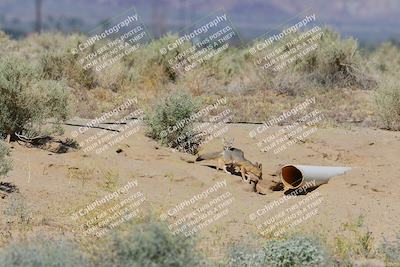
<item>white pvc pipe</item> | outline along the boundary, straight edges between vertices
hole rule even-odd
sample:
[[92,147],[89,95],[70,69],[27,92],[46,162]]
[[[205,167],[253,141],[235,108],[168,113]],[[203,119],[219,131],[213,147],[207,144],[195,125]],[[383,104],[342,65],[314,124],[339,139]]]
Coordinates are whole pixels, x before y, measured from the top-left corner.
[[330,178],[334,176],[341,175],[352,169],[348,167],[339,167],[319,166],[297,165],[287,165],[282,168],[281,173],[281,178],[285,188],[291,189],[295,189],[307,183],[308,182],[312,182],[313,185],[317,186],[328,182]]

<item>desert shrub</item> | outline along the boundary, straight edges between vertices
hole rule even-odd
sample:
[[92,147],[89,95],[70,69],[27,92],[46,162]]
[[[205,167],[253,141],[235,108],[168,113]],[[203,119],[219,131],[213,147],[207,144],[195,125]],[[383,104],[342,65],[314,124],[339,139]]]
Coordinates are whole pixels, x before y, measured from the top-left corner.
[[335,238],[335,245],[334,249],[336,254],[338,258],[344,261],[349,261],[355,258],[363,257],[364,258],[370,258],[375,255],[373,250],[374,244],[374,239],[371,232],[364,226],[364,216],[360,215],[354,221],[346,222],[341,225],[341,234],[338,234]]
[[168,95],[159,102],[156,106],[154,112],[147,112],[144,119],[148,127],[147,135],[152,138],[159,141],[162,144],[172,148],[176,148],[181,151],[196,154],[198,145],[201,141],[201,137],[199,135],[194,129],[194,124],[196,120],[195,114],[199,111],[200,105],[199,101],[193,99],[187,92],[177,91]]
[[119,92],[123,89],[125,84],[130,81],[127,81],[127,74],[128,70],[122,62],[116,62],[107,68],[105,71],[98,73],[96,80],[98,83],[102,88],[106,88],[114,92]]
[[11,162],[9,158],[10,151],[8,147],[1,141],[0,142],[0,177],[3,176],[7,175],[7,174],[11,169]]
[[400,130],[400,82],[393,79],[387,79],[381,81],[379,87],[376,92],[375,97],[375,104],[376,110],[381,122],[383,127],[390,130]]
[[178,235],[173,235],[165,225],[153,222],[148,224],[134,227],[133,230],[124,235],[120,233],[113,236],[110,246],[106,248],[111,254],[105,255],[106,259],[102,262],[107,266],[120,266],[141,267],[139,266],[156,267],[160,266],[169,267],[204,266],[202,258],[195,250],[195,243],[193,239],[189,239]]
[[57,267],[64,266],[68,267],[83,266],[89,266],[88,260],[86,258],[80,251],[76,245],[66,240],[62,239],[57,240],[53,239],[49,239],[42,237],[35,237],[34,239],[16,243],[12,243],[0,251],[0,267],[11,267],[15,266],[34,267],[40,267],[44,266],[49,267]]
[[5,42],[4,43],[9,41],[9,36],[8,38],[7,34],[0,30],[0,43],[1,43]]
[[136,80],[137,79],[142,82],[150,78],[154,80],[158,80],[163,83],[170,81],[175,81],[177,78],[177,73],[172,68],[168,61],[182,53],[190,46],[187,42],[167,53],[160,53],[160,49],[168,47],[166,46],[176,41],[179,35],[174,34],[167,34],[164,36],[151,42],[145,47],[140,50],[140,53],[135,52],[123,58],[124,61],[127,66],[135,66],[135,67],[128,77],[128,79]]
[[306,91],[321,86],[315,82],[311,80],[306,76],[298,72],[291,72],[291,73],[283,71],[278,73],[271,78],[269,84],[276,92],[280,94],[284,94],[290,96],[302,95],[302,93]]
[[67,63],[67,61],[65,57],[58,53],[58,54],[51,52],[45,52],[40,58],[40,70],[44,79],[57,80],[61,80],[63,79],[65,74],[64,71],[65,66]]
[[249,248],[249,245],[237,244],[230,248],[228,255],[227,266],[256,266],[264,267],[267,266],[287,267],[298,266],[324,266],[329,262],[327,254],[324,249],[317,240],[309,237],[301,236],[292,237],[280,240],[270,240],[260,249]]
[[326,253],[319,243],[319,242],[311,238],[302,236],[294,236],[294,237],[282,240],[274,240],[268,241],[263,250],[264,250],[265,256],[264,261],[271,266],[285,267],[294,266],[323,266],[327,261],[327,257]]
[[[37,132],[44,131],[45,120],[52,119],[57,122],[67,119],[68,111],[66,87],[63,83],[50,80],[42,80],[38,79],[37,74],[33,68],[25,61],[20,59],[7,57],[0,60],[0,133],[3,135],[9,135],[13,138],[18,134],[29,132]],[[50,129],[45,130],[50,132]]]
[[385,42],[378,46],[369,56],[368,60],[378,74],[379,75],[385,74],[386,75],[390,75],[394,76],[398,74],[400,70],[400,47],[392,42]]
[[228,254],[227,265],[229,267],[243,266],[244,267],[264,267],[268,266],[265,262],[265,254],[263,250],[258,250],[250,249],[249,250],[248,245],[236,244],[229,248]]
[[243,74],[243,68],[245,61],[245,54],[242,49],[232,47],[226,50],[225,50],[218,54],[203,62],[202,67],[209,70],[208,73],[213,76],[223,84],[225,84],[232,80],[235,76]]
[[384,240],[384,241],[378,250],[379,250],[379,252],[383,254],[387,266],[400,266],[400,233],[399,233],[394,241],[390,242],[386,240]]
[[294,69],[309,75],[309,79],[317,82],[322,85],[329,86],[337,86],[342,87],[353,86],[357,86],[362,89],[368,89],[375,85],[375,82],[368,72],[363,66],[364,62],[358,48],[358,42],[352,38],[341,39],[339,34],[328,29],[324,29],[319,41],[319,47],[305,56],[298,59],[294,65]]
[[31,223],[32,219],[32,213],[30,209],[27,205],[25,198],[18,192],[14,192],[16,193],[11,194],[8,206],[6,208],[4,211],[4,218],[6,219],[8,223],[24,225],[28,225]]
[[50,50],[42,54],[39,59],[39,70],[42,78],[48,80],[66,80],[73,86],[85,87],[90,89],[95,87],[97,83],[96,78],[93,72],[90,68],[85,70],[77,61],[78,60],[77,56],[73,56],[71,52],[66,52],[54,51]]
[[11,54],[15,54],[18,53],[17,48],[16,50],[17,45],[17,41],[11,40],[10,40],[9,36],[2,31],[0,29],[0,58],[7,56]]
[[[351,38],[341,39],[340,35],[328,29],[322,29],[322,33],[315,43],[319,45],[316,49],[309,51],[306,55],[298,57],[295,61],[282,69],[278,71],[268,71],[258,68],[257,72],[262,80],[266,81],[267,86],[281,93],[287,93],[291,95],[301,92],[310,87],[318,87],[324,89],[328,89],[335,87],[343,88],[344,87],[355,86],[362,89],[369,89],[377,85],[375,79],[371,74],[371,71],[365,67],[365,62],[359,50],[357,41]],[[278,55],[282,56],[292,48],[288,47],[287,43],[298,37],[304,32],[290,33],[285,38],[273,43],[268,51],[283,48],[283,52]]]

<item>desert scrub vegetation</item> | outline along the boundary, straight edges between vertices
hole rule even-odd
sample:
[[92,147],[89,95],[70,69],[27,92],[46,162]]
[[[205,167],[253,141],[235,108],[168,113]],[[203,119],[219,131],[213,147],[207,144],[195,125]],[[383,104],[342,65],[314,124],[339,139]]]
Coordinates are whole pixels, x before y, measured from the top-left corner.
[[70,267],[83,266],[81,267],[91,266],[85,255],[81,251],[77,245],[63,238],[49,238],[42,236],[38,236],[30,239],[12,243],[0,251],[0,267],[10,267],[14,266],[35,267],[43,266],[52,267],[59,267],[61,266]]
[[397,80],[388,78],[390,79],[381,80],[378,88],[375,93],[375,104],[377,115],[379,116],[382,127],[389,130],[400,130],[400,82]]
[[348,263],[355,259],[360,258],[371,258],[375,256],[375,252],[373,249],[374,240],[371,232],[366,229],[363,216],[359,216],[353,221],[348,222],[341,225],[341,233],[335,237],[335,241],[334,252],[336,257],[343,263]]
[[102,182],[101,187],[105,190],[111,192],[112,192],[117,189],[118,184],[119,180],[119,174],[117,171],[111,170],[106,170],[108,171],[104,171],[103,178],[104,182]]
[[38,68],[41,78],[48,80],[55,80],[59,81],[63,80],[68,83],[72,86],[78,88],[82,87],[86,89],[91,89],[95,87],[97,83],[95,79],[95,75],[91,69],[86,70],[77,62],[77,57],[68,52],[50,51],[45,51],[40,55],[39,60]]
[[[317,88],[327,90],[334,88],[338,88],[355,87],[361,89],[371,89],[377,84],[371,73],[365,66],[365,61],[360,52],[357,41],[352,38],[342,39],[339,34],[325,27],[321,32],[322,33],[316,41],[318,48],[311,51],[305,55],[298,58],[283,69],[278,71],[268,71],[262,70],[257,71],[260,79],[264,79],[268,87],[280,93],[291,95],[300,94],[308,88]],[[271,51],[280,47],[284,47],[284,53],[291,50],[287,43],[294,39],[299,37],[303,32],[297,32],[289,35],[285,38],[272,44]]]
[[154,112],[148,111],[144,118],[144,120],[148,127],[146,133],[150,137],[158,141],[162,144],[171,148],[175,148],[181,151],[196,154],[201,140],[199,133],[195,131],[194,126],[196,119],[195,113],[199,111],[200,107],[200,103],[197,99],[193,99],[187,92],[181,91],[176,91],[167,95],[163,98],[155,105]]
[[196,240],[178,235],[173,235],[166,225],[156,222],[151,223],[141,224],[130,226],[124,230],[120,230],[116,231],[100,242],[95,243],[93,247],[86,247],[76,241],[70,240],[63,237],[50,237],[42,235],[16,242],[10,244],[0,250],[0,267],[15,267],[19,266],[34,267],[58,267],[62,266],[79,267],[93,266],[106,267],[112,266],[121,267],[161,267],[211,266],[211,263],[205,259],[203,255],[196,250]]
[[234,244],[229,247],[227,255],[226,264],[227,267],[234,267],[238,266],[249,267],[261,267],[268,266],[265,260],[265,256],[263,250],[259,249],[249,248],[249,244]]
[[400,266],[400,233],[398,233],[396,239],[392,241],[384,240],[378,250],[381,255],[383,255],[383,258],[385,262],[386,266]]
[[264,246],[265,260],[268,263],[272,266],[282,267],[289,266],[321,266],[325,265],[328,259],[327,255],[323,247],[319,243],[318,241],[309,237],[301,236],[295,236],[284,240],[271,240]]
[[11,169],[11,161],[9,157],[10,155],[10,150],[4,142],[0,141],[0,177],[7,175],[8,173]]
[[227,266],[261,266],[281,267],[302,266],[326,266],[330,261],[329,255],[324,247],[320,243],[318,240],[310,237],[300,235],[298,236],[287,237],[283,239],[274,239],[267,241],[261,249],[255,250],[246,249],[245,246],[239,244],[232,247],[228,255]]
[[400,47],[392,42],[386,42],[381,44],[373,51],[368,55],[368,59],[369,65],[371,65],[376,73],[380,75],[388,75],[393,77],[398,75],[400,71]]
[[294,64],[294,69],[306,74],[311,80],[316,82],[321,85],[329,87],[346,87],[355,86],[362,89],[370,89],[375,85],[375,81],[364,66],[364,61],[360,53],[357,41],[351,38],[342,39],[339,34],[329,29],[324,29],[319,41],[319,48],[314,50],[303,58],[301,58]]
[[196,244],[194,239],[188,238],[178,235],[173,235],[169,229],[163,224],[155,222],[139,225],[134,227],[126,233],[121,232],[112,236],[111,240],[106,247],[105,254],[101,253],[104,257],[103,261],[105,266],[131,266],[138,267],[143,266],[156,267],[160,266],[169,267],[205,266],[203,257],[194,249]]
[[[50,80],[44,80],[39,78],[34,67],[24,60],[16,57],[7,57],[0,59],[0,132],[2,136],[10,136],[11,140],[15,140],[17,134],[31,135],[42,134],[48,134],[58,130],[59,123],[67,118],[68,114],[68,98],[66,86],[61,82]],[[55,123],[53,127],[46,127],[47,120],[51,120]]]
[[[374,122],[380,115],[369,106],[374,104],[374,99],[366,89],[376,88],[377,76],[384,74],[394,78],[399,70],[400,49],[394,44],[383,44],[369,54],[365,53],[353,38],[342,38],[332,30],[322,29],[323,34],[317,40],[318,48],[298,59],[281,71],[275,72],[265,71],[254,65],[254,60],[247,48],[231,47],[186,73],[178,73],[174,71],[168,61],[184,52],[191,45],[187,43],[165,54],[160,54],[160,49],[175,41],[178,35],[168,34],[158,39],[151,41],[138,50],[126,56],[102,72],[97,72],[91,69],[84,70],[78,61],[83,55],[72,55],[71,50],[88,37],[76,34],[65,35],[57,33],[34,34],[18,41],[9,39],[4,33],[0,34],[0,58],[15,56],[25,58],[36,67],[39,80],[52,80],[68,86],[70,93],[70,102],[71,110],[77,117],[92,118],[119,105],[128,97],[137,97],[142,106],[149,105],[156,98],[160,98],[168,92],[183,88],[193,96],[205,95],[214,99],[224,96],[228,99],[228,106],[235,111],[233,121],[264,121],[276,115],[276,111],[290,108],[288,103],[300,102],[302,97],[313,95],[321,96],[321,106],[330,107],[326,119],[338,124],[345,123],[342,118],[337,118],[337,113],[343,113],[340,109],[346,98],[332,105],[326,105],[325,101],[329,100],[329,95],[333,90],[340,95],[349,90],[359,93],[353,95],[355,102],[368,102],[365,109],[360,110],[359,106],[347,105],[346,114],[358,116],[352,121],[356,123],[364,120],[369,121],[373,115]],[[282,46],[296,35],[272,44],[273,47]],[[93,49],[99,48],[100,42]]]

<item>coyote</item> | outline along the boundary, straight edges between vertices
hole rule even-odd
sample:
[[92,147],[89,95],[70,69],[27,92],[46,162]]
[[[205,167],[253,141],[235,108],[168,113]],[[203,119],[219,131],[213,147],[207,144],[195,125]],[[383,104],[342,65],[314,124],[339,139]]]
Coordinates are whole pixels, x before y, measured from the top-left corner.
[[230,174],[226,168],[228,165],[239,168],[243,181],[249,181],[250,184],[252,180],[256,186],[257,181],[262,179],[262,164],[257,163],[255,164],[245,158],[242,150],[233,147],[233,139],[231,142],[227,142],[224,138],[223,151],[219,152],[210,153],[201,155],[196,158],[196,161],[209,160],[217,160],[217,170],[221,169]]

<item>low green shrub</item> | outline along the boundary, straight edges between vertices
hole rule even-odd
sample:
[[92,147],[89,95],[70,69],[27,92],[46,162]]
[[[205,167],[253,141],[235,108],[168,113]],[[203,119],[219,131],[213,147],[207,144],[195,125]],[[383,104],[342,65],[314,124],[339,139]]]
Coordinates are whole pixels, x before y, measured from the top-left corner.
[[[18,58],[9,57],[0,59],[0,133],[4,136],[10,136],[13,140],[17,134],[22,134],[28,132],[33,132],[40,133],[44,131],[54,131],[55,127],[59,126],[58,123],[66,119],[68,115],[68,99],[65,85],[61,82],[50,80],[40,80],[34,68],[25,61]],[[52,129],[45,129],[46,120],[52,119],[56,124]]]
[[235,244],[229,248],[228,254],[227,265],[229,267],[243,266],[244,267],[263,267],[268,266],[265,262],[265,253],[261,250],[257,250],[249,249],[247,245],[239,244]]
[[113,236],[111,243],[106,249],[111,254],[106,254],[103,263],[105,266],[132,267],[139,267],[143,266],[150,267],[175,267],[198,266],[204,266],[203,258],[195,251],[195,243],[193,239],[184,238],[183,236],[173,235],[165,225],[158,223],[148,223],[150,224],[135,226],[133,230],[124,235],[120,233]]
[[22,266],[27,267],[61,267],[59,266],[68,267],[74,267],[78,266],[82,267],[89,266],[89,262],[79,249],[78,246],[73,243],[63,239],[50,239],[42,237],[35,237],[34,239],[21,242],[13,243],[9,245],[0,251],[0,267],[18,267]]
[[152,138],[159,141],[162,144],[172,148],[176,148],[181,151],[196,154],[198,146],[201,142],[201,138],[198,133],[194,131],[194,124],[197,119],[195,113],[199,111],[200,103],[191,97],[188,93],[181,91],[177,91],[168,95],[159,102],[156,106],[154,112],[147,112],[144,120],[148,126],[147,135]]
[[268,266],[275,267],[289,267],[312,266],[325,266],[329,261],[328,255],[317,240],[309,237],[301,236],[292,237],[280,240],[270,240],[260,249],[250,249],[248,245],[238,244],[230,248],[228,255],[227,265],[230,267],[233,266],[264,267]]
[[295,236],[290,238],[282,240],[274,240],[268,241],[263,250],[265,254],[265,262],[272,266],[280,267],[301,266],[325,266],[327,260],[327,256],[325,251],[319,243],[319,242],[311,238],[303,236]]

